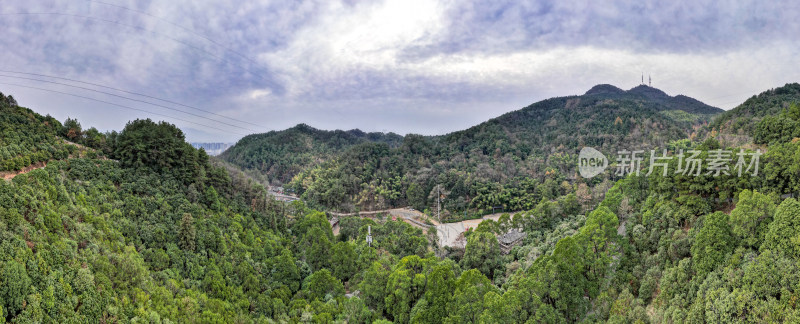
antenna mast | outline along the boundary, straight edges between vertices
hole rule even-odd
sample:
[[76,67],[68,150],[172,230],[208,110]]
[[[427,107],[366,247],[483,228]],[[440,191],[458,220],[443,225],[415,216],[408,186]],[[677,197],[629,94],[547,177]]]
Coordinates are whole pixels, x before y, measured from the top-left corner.
[[368,234],[366,238],[366,241],[371,248],[372,239],[371,232],[371,227],[372,226],[368,225]]
[[652,87],[652,79],[650,75],[648,77],[648,81],[650,82],[648,82],[650,87]]

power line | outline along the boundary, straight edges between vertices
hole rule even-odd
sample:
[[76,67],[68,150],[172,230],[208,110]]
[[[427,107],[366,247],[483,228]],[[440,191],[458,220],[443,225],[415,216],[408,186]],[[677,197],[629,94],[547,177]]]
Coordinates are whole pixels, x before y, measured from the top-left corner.
[[84,84],[95,86],[130,94],[144,97],[160,101],[193,109],[235,121],[260,127],[261,125],[233,118],[206,110],[192,106],[173,101],[135,92],[120,89],[103,85],[67,78],[48,75],[41,74],[7,70],[0,70],[0,72],[7,73],[11,73],[29,75],[44,77],[63,80]]
[[227,123],[225,122],[213,119],[197,114],[174,108],[159,104],[133,98],[131,98],[111,93],[89,88],[53,81],[39,79],[8,75],[0,74],[0,77],[5,77],[50,83],[60,85],[72,87],[85,90],[99,93],[124,99],[147,104],[162,108],[179,112],[201,118],[214,122],[241,129],[254,132],[258,132],[258,131]]
[[115,24],[121,26],[140,30],[164,37],[171,40],[207,54],[220,60],[224,60],[224,59],[215,55],[214,54],[196,46],[190,44],[169,36],[155,31],[150,30],[140,26],[125,24],[117,21],[89,16],[74,14],[50,12],[23,12],[19,13],[0,13],[0,15],[51,15],[62,16],[92,20]]
[[[190,48],[204,53],[222,62],[229,62],[229,60],[218,56],[206,50],[188,43],[159,32],[153,31],[141,26],[131,25],[108,19],[82,15],[66,13],[50,12],[19,12],[17,13],[0,13],[0,16],[23,15],[50,15],[63,16],[98,21],[106,23],[114,24],[125,27],[139,30],[151,33],[168,39]],[[273,81],[266,78],[261,74],[249,70],[240,64],[239,64],[244,70],[258,77],[272,86],[277,88],[277,86]],[[239,55],[252,62],[258,63],[240,54]],[[221,45],[217,45],[227,50],[234,52]]]
[[44,91],[62,94],[84,99],[91,100],[99,102],[106,104],[115,106],[126,109],[138,111],[150,114],[181,121],[193,124],[200,126],[217,130],[228,133],[232,133],[238,135],[246,136],[246,134],[238,133],[223,129],[207,125],[194,122],[184,119],[177,117],[162,114],[141,109],[118,104],[102,100],[70,93],[54,90],[35,87],[31,86],[12,83],[0,82],[0,84]]
[[101,4],[118,8],[122,9],[143,15],[147,16],[166,23],[180,29],[195,35],[206,40],[211,43],[218,46],[239,56],[249,61],[254,64],[259,65],[259,63],[253,60],[247,56],[214,40],[213,39],[190,28],[184,27],[178,24],[172,22],[166,19],[159,17],[148,12],[123,6],[121,5],[106,2],[94,0],[85,0],[88,2]]

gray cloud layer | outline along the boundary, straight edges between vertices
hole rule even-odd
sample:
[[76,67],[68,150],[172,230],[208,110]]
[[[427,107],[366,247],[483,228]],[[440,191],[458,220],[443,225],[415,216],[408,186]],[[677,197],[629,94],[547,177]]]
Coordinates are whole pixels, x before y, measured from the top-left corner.
[[[155,107],[67,87],[0,76],[0,83],[18,83],[90,96],[229,130],[224,132],[170,119],[187,131],[192,141],[231,141],[248,132],[281,129],[302,122],[322,128],[353,128],[434,134],[460,129],[547,97],[582,93],[596,83],[612,83],[624,88],[635,86],[642,71],[654,75],[654,85],[672,94],[685,94],[726,109],[765,89],[798,80],[796,36],[800,30],[799,4],[791,1],[722,3],[714,1],[641,1],[637,2],[571,1],[287,1],[59,1],[7,2],[0,11],[0,69],[45,74],[82,80],[168,99],[260,125],[237,129]],[[64,120],[68,115],[103,129],[120,129],[128,119],[148,117],[145,113],[125,110],[82,99],[25,88],[0,84],[0,91],[13,94],[22,104]]]

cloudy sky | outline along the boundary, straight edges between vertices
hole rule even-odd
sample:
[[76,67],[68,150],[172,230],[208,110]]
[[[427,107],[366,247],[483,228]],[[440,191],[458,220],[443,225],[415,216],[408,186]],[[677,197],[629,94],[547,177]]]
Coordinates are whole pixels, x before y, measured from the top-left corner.
[[638,85],[642,72],[653,77],[653,85],[672,95],[684,94],[728,110],[753,94],[799,80],[800,4],[796,1],[740,1],[721,4],[716,1],[644,1],[611,3],[604,1],[434,1],[401,0],[375,1],[242,1],[6,0],[0,10],[0,92],[13,95],[22,105],[62,120],[69,116],[102,130],[121,129],[129,119],[148,118],[167,120],[183,128],[191,141],[232,142],[246,134],[287,128],[302,122],[321,129],[353,129],[403,133],[440,134],[472,126],[485,120],[553,96],[581,94],[596,84],[608,83],[627,89]]

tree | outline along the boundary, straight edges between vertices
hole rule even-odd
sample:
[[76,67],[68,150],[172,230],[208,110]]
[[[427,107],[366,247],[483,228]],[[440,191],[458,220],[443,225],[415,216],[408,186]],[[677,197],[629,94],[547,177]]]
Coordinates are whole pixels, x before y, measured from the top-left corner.
[[76,142],[80,140],[82,136],[82,129],[80,123],[75,119],[67,118],[62,127],[61,135],[66,137],[72,141]]
[[373,262],[371,266],[364,272],[363,279],[359,285],[359,290],[362,292],[366,305],[375,310],[377,314],[383,314],[385,307],[385,303],[384,302],[387,295],[387,285],[388,279],[391,273],[387,259]]
[[693,267],[698,276],[702,277],[722,263],[734,247],[733,236],[731,232],[729,220],[727,215],[721,212],[716,212],[706,216],[701,229],[695,238],[691,251],[693,260]]
[[502,265],[500,247],[496,237],[492,234],[487,232],[474,232],[468,237],[464,257],[462,260],[462,267],[465,269],[477,269],[489,278],[494,278],[495,271],[500,269]]
[[219,196],[216,190],[213,186],[208,186],[205,191],[204,197],[206,205],[213,211],[221,211],[221,204],[219,200]]
[[448,311],[449,315],[444,322],[448,323],[477,323],[480,316],[484,309],[484,295],[489,292],[497,292],[498,290],[485,275],[476,269],[464,271],[454,283],[453,299],[448,304]]
[[322,269],[315,272],[306,279],[304,290],[307,290],[311,300],[315,299],[326,300],[328,295],[332,297],[336,297],[344,294],[344,288],[340,280],[334,277],[328,269]]
[[557,242],[551,255],[538,258],[531,267],[531,271],[536,282],[532,284],[534,292],[541,296],[542,301],[549,304],[567,318],[571,320],[577,320],[579,314],[583,314],[588,306],[588,301],[584,299],[586,292],[594,290],[596,283],[592,283],[587,277],[588,264],[586,258],[586,248],[578,239],[568,236]]
[[174,125],[164,122],[156,123],[149,119],[130,121],[117,137],[113,157],[119,160],[123,167],[138,168],[146,167],[161,173],[169,173],[186,183],[190,183],[197,179],[205,165],[201,165],[201,160],[196,149],[186,142],[183,132]]
[[372,311],[367,307],[362,299],[358,297],[347,298],[343,303],[343,309],[341,314],[337,317],[337,321],[342,321],[346,323],[371,323],[374,316]]
[[578,236],[576,236],[579,243],[584,246],[585,260],[587,267],[588,265],[587,274],[589,279],[592,283],[592,288],[589,295],[594,295],[597,293],[596,288],[599,283],[600,279],[604,277],[609,264],[611,263],[611,246],[616,240],[619,222],[616,215],[607,207],[602,205],[588,215],[585,225],[581,228]]
[[215,298],[224,299],[228,298],[228,289],[226,285],[226,282],[219,269],[216,265],[212,264],[207,270],[202,282],[204,289],[209,292],[209,295]]
[[301,248],[303,249],[305,260],[309,265],[313,271],[317,271],[321,269],[330,267],[331,253],[331,244],[327,236],[323,230],[316,226],[306,233],[301,242]]
[[0,280],[0,296],[5,310],[12,318],[17,314],[23,310],[23,304],[31,287],[31,280],[28,275],[24,266],[18,262],[11,260],[2,265],[2,280]]
[[400,323],[408,323],[410,319],[411,310],[425,291],[427,277],[426,275],[430,264],[430,260],[421,258],[415,255],[411,255],[403,258],[395,267],[388,279],[386,287],[387,293],[385,300],[385,304],[386,310],[395,322]]
[[793,198],[790,198],[783,201],[776,210],[773,222],[769,224],[765,240],[761,248],[764,249],[770,249],[775,252],[794,257],[800,257],[800,202]]
[[356,254],[353,243],[348,241],[349,242],[339,242],[334,245],[331,250],[331,267],[335,276],[345,282],[349,280],[354,275],[357,270],[357,260],[358,256]]
[[740,241],[742,245],[752,248],[758,248],[762,243],[768,229],[768,225],[771,221],[776,208],[771,198],[756,191],[751,191],[746,189],[739,193],[739,199],[734,210],[732,210],[730,215],[731,227],[733,233]]
[[179,242],[179,246],[183,249],[189,251],[194,251],[196,243],[196,230],[194,224],[194,220],[191,214],[187,213],[184,213],[182,218],[180,224],[178,232]]
[[[435,266],[428,277],[427,288],[424,297],[427,306],[412,318],[412,322],[419,323],[441,323],[448,315],[448,307],[454,293],[453,291],[455,280],[455,275],[450,265],[444,263]],[[416,307],[421,303],[418,303]]]
[[294,259],[289,250],[284,248],[282,252],[271,260],[272,268],[270,272],[272,281],[278,285],[282,284],[288,288],[293,293],[299,290],[301,277],[300,273]]

